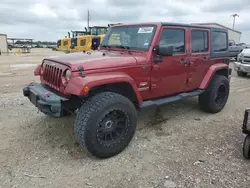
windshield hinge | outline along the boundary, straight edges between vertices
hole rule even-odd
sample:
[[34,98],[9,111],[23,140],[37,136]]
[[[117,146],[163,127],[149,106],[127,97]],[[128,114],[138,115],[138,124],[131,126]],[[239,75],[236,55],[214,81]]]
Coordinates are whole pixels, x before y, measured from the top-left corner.
[[82,77],[83,77],[87,76],[85,75],[83,66],[79,66],[78,69]]

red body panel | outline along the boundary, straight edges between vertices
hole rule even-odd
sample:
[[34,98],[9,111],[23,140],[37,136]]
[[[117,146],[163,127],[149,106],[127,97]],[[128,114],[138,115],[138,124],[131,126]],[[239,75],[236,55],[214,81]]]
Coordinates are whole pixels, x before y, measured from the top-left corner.
[[[172,56],[163,56],[162,58],[162,62],[157,64],[153,63],[152,64],[151,80],[152,92],[152,97],[156,97],[167,96],[172,95],[181,91],[184,92],[187,88],[187,76],[188,68],[186,65],[179,63],[183,59],[188,59],[189,49],[189,45],[186,45],[185,53],[183,54],[175,54]],[[174,28],[181,29],[185,30],[185,44],[189,44],[188,35],[189,37],[188,28],[182,27],[173,27],[169,26],[167,27],[162,27],[160,31],[159,32],[158,36],[156,43],[158,44],[160,39],[161,33],[163,29],[169,29]],[[155,54],[153,54],[153,58],[154,57],[158,56]]]
[[89,88],[90,89],[97,86],[115,83],[124,82],[129,83],[132,87],[137,97],[139,104],[143,102],[137,89],[136,83],[134,81],[131,77],[124,73],[120,72],[114,72],[110,73],[106,73],[94,74],[90,75],[85,78],[79,77],[72,78],[72,79],[69,84],[68,83],[65,89],[65,92],[71,94],[79,96],[83,96],[87,94],[85,92],[84,94],[83,88],[84,86],[88,86]]
[[[211,65],[215,63],[215,60],[210,59],[210,39],[208,42],[208,52],[194,53],[192,53],[191,46],[191,32],[193,29],[195,30],[196,28],[190,28],[189,33],[189,61],[188,74],[187,83],[188,81],[187,90],[190,90],[197,89],[197,85],[198,87],[202,81],[204,76]],[[199,31],[208,31],[208,38],[210,37],[210,33],[208,29],[199,29]],[[205,58],[209,60],[209,61],[206,62]]]

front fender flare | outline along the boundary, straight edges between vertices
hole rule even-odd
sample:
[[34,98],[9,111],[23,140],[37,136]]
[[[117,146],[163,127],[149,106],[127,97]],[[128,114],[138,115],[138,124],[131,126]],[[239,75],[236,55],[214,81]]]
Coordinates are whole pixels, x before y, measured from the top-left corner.
[[135,93],[136,96],[139,104],[141,104],[143,102],[140,94],[138,90],[137,89],[136,83],[134,81],[129,75],[122,73],[112,73],[108,72],[110,73],[100,73],[96,74],[88,75],[85,77],[73,77],[67,85],[65,89],[65,94],[69,94],[79,96],[83,96],[88,94],[89,93],[85,93],[83,89],[86,86],[88,86],[89,90],[94,87],[110,84],[122,82],[126,82],[126,83],[130,84],[130,85]]
[[210,82],[215,73],[219,70],[227,69],[230,67],[226,64],[220,63],[219,64],[215,64],[209,67],[209,68],[202,81],[199,87],[199,89],[205,89],[209,86],[208,85]]

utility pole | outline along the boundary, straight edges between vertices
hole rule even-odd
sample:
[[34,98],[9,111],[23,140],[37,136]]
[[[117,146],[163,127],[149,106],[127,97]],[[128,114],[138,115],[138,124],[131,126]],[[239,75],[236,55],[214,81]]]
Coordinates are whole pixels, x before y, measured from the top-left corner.
[[89,30],[89,28],[90,16],[89,11],[88,9],[87,14],[87,24]]
[[239,15],[237,14],[232,14],[231,17],[233,17],[233,30],[235,26],[235,17],[239,17]]

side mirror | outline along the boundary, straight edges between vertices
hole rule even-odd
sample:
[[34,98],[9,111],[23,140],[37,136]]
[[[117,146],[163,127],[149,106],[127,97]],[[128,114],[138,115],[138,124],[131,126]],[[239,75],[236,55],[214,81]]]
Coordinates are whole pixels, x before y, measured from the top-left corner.
[[172,46],[163,46],[157,45],[159,46],[156,46],[155,50],[158,55],[167,56],[172,56],[174,52],[174,47]]

